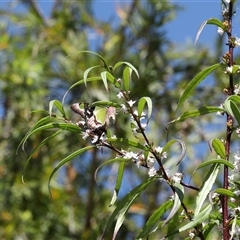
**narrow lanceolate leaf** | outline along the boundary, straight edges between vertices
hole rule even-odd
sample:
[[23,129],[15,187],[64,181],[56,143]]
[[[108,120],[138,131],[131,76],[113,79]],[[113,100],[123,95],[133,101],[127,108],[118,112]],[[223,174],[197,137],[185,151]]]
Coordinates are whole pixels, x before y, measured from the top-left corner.
[[109,101],[97,101],[90,104],[91,108],[92,107],[96,106],[94,107],[109,107],[111,106],[116,108],[120,108],[121,106],[117,103]]
[[194,217],[197,217],[198,215],[199,214],[204,202],[212,188],[213,184],[214,184],[218,174],[219,170],[219,164],[213,164],[203,182],[203,184],[200,189],[200,191],[198,194],[196,201],[196,207],[194,213]]
[[182,152],[180,156],[177,161],[177,162],[176,166],[177,165],[181,162],[184,157],[186,153],[186,147],[185,143],[181,140],[177,139],[173,139],[169,141],[164,147],[161,153],[167,152],[173,144],[178,143],[181,145]]
[[221,65],[220,63],[217,63],[203,70],[199,73],[192,79],[188,85],[180,98],[176,111],[181,106],[182,106],[185,101],[193,92],[198,85],[213,71]]
[[222,188],[218,188],[214,190],[214,192],[220,194],[221,195],[225,195],[229,197],[238,198],[240,197],[237,196],[231,191],[227,189]]
[[240,112],[238,106],[232,101],[230,101],[230,105],[233,115],[236,119],[238,123],[238,127],[240,124]]
[[24,184],[24,175],[28,164],[34,154],[44,145],[50,140],[56,136],[64,130],[59,130],[50,136],[46,138],[36,147],[34,149],[29,156],[26,162],[22,176],[22,181]]
[[50,100],[49,107],[49,114],[51,118],[52,114],[52,110],[54,104],[60,112],[64,118],[66,118],[66,114],[62,104],[57,100],[52,100],[51,102]]
[[215,138],[211,141],[211,144],[213,148],[217,154],[218,155],[223,159],[226,159],[225,147],[223,143],[219,139]]
[[[98,53],[86,50],[82,51],[78,51],[77,53],[87,53],[97,56],[103,63],[103,67],[105,68],[110,72],[111,71],[107,63],[103,57],[99,54]],[[68,54],[68,57],[72,55],[71,53],[69,56]],[[76,54],[75,52],[74,54]]]
[[149,184],[155,180],[155,178],[150,178],[146,181],[139,185],[130,192],[118,202],[116,207],[112,214],[108,220],[104,231],[101,239],[103,240],[104,238],[105,233],[107,233],[112,224],[115,220],[116,216],[117,217],[117,221],[115,227],[112,239],[113,240],[115,239],[118,232],[125,218],[125,216],[130,207],[134,201],[149,185]]
[[184,194],[184,188],[181,184],[177,183],[175,183],[174,186],[175,191],[174,196],[174,202],[173,207],[170,213],[165,221],[163,222],[162,227],[169,221],[172,219],[172,218],[177,212],[181,206],[182,200],[183,202]]
[[139,74],[137,70],[131,63],[123,61],[124,62],[119,62],[114,65],[113,70],[114,72],[119,66],[123,65],[127,65],[129,67],[134,71],[138,78],[140,78]]
[[48,182],[48,186],[50,194],[51,194],[50,187],[50,183],[53,176],[61,166],[62,166],[66,163],[73,159],[75,157],[85,152],[94,148],[96,148],[96,146],[91,145],[93,146],[88,146],[84,148],[78,150],[73,153],[72,153],[59,162],[55,168],[53,170],[50,175]]
[[127,66],[127,68],[126,66],[123,72],[123,83],[124,89],[127,93],[129,91],[131,78],[132,70],[131,68]]
[[131,146],[142,150],[147,150],[147,147],[139,143],[132,140],[127,139],[123,138],[112,138],[108,139],[108,142],[112,142],[121,143],[127,146]]
[[198,170],[204,167],[215,164],[222,164],[232,169],[234,169],[234,167],[232,163],[228,161],[227,161],[224,159],[213,159],[202,163],[198,166],[196,170]]
[[169,125],[173,123],[180,122],[182,122],[186,120],[187,119],[196,117],[204,115],[211,113],[218,112],[223,112],[223,109],[218,107],[212,106],[205,106],[207,107],[202,107],[194,111],[188,111],[184,112],[181,116],[176,119],[175,119],[169,123],[167,124]]
[[206,206],[199,214],[194,217],[192,221],[178,230],[178,232],[182,232],[194,227],[198,225],[199,224],[203,223],[206,219],[208,219],[209,216],[212,210],[212,205],[210,204]]
[[173,205],[173,201],[172,200],[168,200],[168,201],[162,204],[161,205],[150,217],[147,222],[139,233],[137,237],[136,238],[138,239],[145,238],[151,233],[156,231],[161,220],[161,218],[166,211]]
[[83,78],[85,86],[87,86],[87,81],[89,72],[94,69],[97,68],[103,67],[100,65],[95,66],[91,67],[84,71]]
[[98,77],[90,77],[86,79],[87,80],[82,79],[78,81],[72,85],[70,87],[66,92],[63,97],[62,101],[62,105],[64,105],[64,102],[66,97],[70,90],[77,86],[81,84],[83,84],[86,82],[84,81],[89,82],[98,81],[102,81],[102,79],[99,75]]
[[111,198],[110,206],[111,206],[115,203],[116,199],[117,201],[118,193],[121,187],[122,181],[125,165],[125,161],[121,161],[123,162],[120,162],[119,166],[118,173],[116,181],[116,183],[112,199]]
[[39,127],[35,128],[35,127],[30,130],[25,136],[21,142],[23,150],[24,150],[24,147],[25,143],[29,137],[35,134],[44,130],[55,129],[61,129],[73,132],[80,133],[81,130],[80,129],[77,125],[75,125],[68,123],[59,123],[53,122],[55,123],[49,123]]
[[129,161],[129,159],[118,157],[120,158],[114,158],[103,162],[96,170],[94,176],[94,178],[97,184],[97,174],[99,170],[99,169],[108,164],[112,164],[118,162],[120,163],[123,162]]
[[138,105],[138,113],[139,119],[141,118],[143,110],[144,110],[146,103],[147,103],[148,110],[148,114],[147,115],[148,119],[147,122],[149,122],[152,112],[152,102],[151,98],[147,97],[143,97],[139,100]]
[[198,40],[201,33],[206,25],[207,24],[212,24],[217,26],[218,27],[222,28],[224,30],[226,28],[222,22],[222,21],[219,20],[215,18],[210,18],[210,19],[203,22],[197,32],[197,34],[195,40],[195,44],[196,44]]
[[209,216],[212,210],[212,205],[211,204],[207,205],[196,217],[194,217],[192,221],[191,221],[187,224],[174,232],[171,232],[173,233],[167,235],[164,239],[168,239],[168,237],[178,233],[183,232],[187,230],[191,229],[198,225],[202,223],[207,219],[208,219]]
[[232,102],[234,102],[236,104],[240,104],[240,96],[236,95],[231,95],[233,96],[229,96],[225,101],[223,105],[224,105],[224,109],[226,110],[229,115],[234,116],[234,114],[232,110],[231,103]]
[[108,91],[108,87],[107,74],[109,72],[105,71],[100,74],[105,87],[106,91]]
[[16,152],[18,153],[19,148],[22,144],[22,150],[25,151],[24,146],[25,148],[25,144],[27,140],[32,134],[31,135],[32,131],[33,131],[41,126],[45,125],[51,122],[52,120],[49,116],[45,116],[47,117],[42,118],[38,121],[35,124],[26,134],[19,144],[19,145]]

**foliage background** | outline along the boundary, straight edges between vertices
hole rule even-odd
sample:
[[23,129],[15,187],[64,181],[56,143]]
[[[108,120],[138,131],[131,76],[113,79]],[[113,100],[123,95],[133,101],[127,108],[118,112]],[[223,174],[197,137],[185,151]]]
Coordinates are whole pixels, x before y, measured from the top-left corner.
[[[0,12],[1,23],[0,28],[0,99],[2,108],[0,122],[1,126],[0,143],[0,239],[97,239],[101,236],[106,220],[112,211],[109,205],[116,175],[116,164],[100,170],[97,185],[94,179],[94,171],[111,153],[93,152],[78,157],[60,170],[52,182],[53,199],[50,198],[47,187],[48,178],[55,164],[73,151],[88,144],[81,137],[65,133],[50,142],[34,155],[27,168],[24,185],[21,178],[28,155],[49,133],[45,132],[32,137],[27,143],[24,152],[20,149],[16,155],[18,144],[32,125],[39,119],[39,115],[28,115],[33,109],[47,109],[49,101],[53,99],[61,100],[68,87],[83,77],[83,73],[87,68],[97,64],[98,60],[91,55],[77,54],[78,51],[90,49],[88,31],[94,31],[100,38],[96,51],[112,64],[124,60],[130,62],[139,70],[141,80],[133,79],[132,92],[133,100],[145,96],[151,97],[154,104],[154,111],[148,136],[155,144],[163,146],[167,141],[166,124],[175,117],[174,113],[180,94],[189,81],[203,68],[219,61],[222,43],[221,39],[215,44],[216,48],[210,52],[202,46],[194,47],[189,45],[178,47],[171,39],[167,39],[164,27],[181,9],[176,4],[159,1],[139,1],[135,0],[117,8],[116,13],[121,20],[114,28],[110,22],[103,22],[93,16],[92,1],[55,1],[49,19],[45,19],[33,1],[23,1],[16,4],[24,10],[20,12],[13,8],[5,9]],[[187,183],[194,168],[210,154],[206,143],[214,136],[221,136],[224,119],[208,116],[197,122],[193,119],[172,126],[168,138],[182,138],[188,146],[187,156],[177,171],[184,171]],[[164,184],[154,183],[135,203],[130,209],[129,216],[118,235],[118,239],[133,239],[150,214],[171,194]],[[197,96],[186,103],[179,113],[206,105],[219,105],[224,98],[222,91],[225,80],[218,73],[197,89]],[[64,103],[72,120],[76,117],[69,109],[69,105],[76,102],[91,102],[113,96],[114,92],[107,93],[102,86],[95,83],[84,86],[73,88]],[[120,193],[121,197],[148,176],[145,170],[129,164],[125,173],[123,187]],[[126,126],[126,119],[119,117],[116,131],[121,137],[132,138],[131,132]],[[180,149],[174,149],[168,161],[169,167],[173,166]],[[201,183],[202,173],[194,175],[191,183],[197,186]],[[193,206],[194,191],[189,191],[189,198],[185,199],[186,205]],[[151,239],[163,237],[164,232],[158,232]]]

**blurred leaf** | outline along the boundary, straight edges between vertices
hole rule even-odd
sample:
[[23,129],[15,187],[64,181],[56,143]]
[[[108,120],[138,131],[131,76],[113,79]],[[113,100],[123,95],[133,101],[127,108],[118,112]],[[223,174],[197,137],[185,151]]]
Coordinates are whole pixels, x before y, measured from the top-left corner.
[[186,153],[186,147],[185,143],[181,140],[177,139],[173,139],[171,140],[164,146],[162,151],[161,154],[168,151],[173,144],[178,143],[180,144],[182,148],[182,152],[176,165],[177,165],[181,162],[184,157]]
[[182,107],[182,105],[188,97],[192,94],[195,89],[210,73],[222,65],[219,63],[218,63],[206,68],[196,75],[190,82],[187,86],[180,98],[176,111],[178,110],[181,105]]
[[184,112],[181,116],[176,119],[175,119],[169,123],[167,124],[169,125],[173,123],[180,122],[182,122],[189,118],[192,118],[200,116],[211,113],[218,112],[218,111],[222,112],[224,110],[222,109],[217,107],[211,106],[205,106],[207,107],[202,107],[194,111],[188,111]]
[[149,234],[156,231],[161,220],[161,218],[166,211],[173,205],[173,201],[171,200],[169,200],[164,203],[156,210],[154,212],[150,217],[139,233],[136,238],[139,239],[147,237]]
[[174,202],[173,207],[166,220],[163,222],[162,227],[172,219],[172,218],[177,212],[181,206],[182,201],[183,203],[184,193],[184,188],[181,184],[177,183],[175,183],[173,187],[174,187],[175,190],[174,195]]
[[114,240],[125,218],[125,216],[129,208],[134,201],[149,185],[151,183],[156,179],[154,178],[149,178],[148,180],[142,183],[132,190],[126,195],[118,202],[116,207],[112,214],[108,220],[104,231],[101,239],[104,239],[105,234],[107,233],[110,227],[114,221],[117,216],[117,222],[116,222],[114,231],[112,239]]
[[203,185],[201,186],[200,191],[198,194],[196,201],[196,207],[194,211],[194,218],[196,218],[200,213],[200,211],[204,202],[212,188],[212,187],[215,183],[219,170],[219,164],[213,164],[210,169],[207,175],[203,181]]
[[222,164],[232,169],[234,169],[234,167],[232,163],[224,159],[211,159],[213,160],[206,161],[202,163],[198,166],[196,170],[198,170],[204,167],[215,164]]
[[230,190],[222,188],[218,188],[214,190],[214,192],[220,194],[220,195],[224,195],[229,197],[238,199],[238,196],[237,196]]
[[65,119],[67,118],[66,115],[66,114],[62,105],[58,100],[53,100],[49,102],[49,114],[51,118],[52,114],[52,110],[54,104],[55,105]]
[[85,147],[76,151],[73,153],[72,153],[60,161],[57,165],[53,170],[50,175],[48,182],[49,193],[51,194],[50,185],[51,180],[53,176],[59,168],[71,160],[75,157],[85,152],[94,148],[96,148],[96,146],[89,146]]
[[115,64],[113,68],[113,73],[119,66],[124,65],[126,65],[132,69],[134,71],[138,78],[140,78],[139,74],[137,70],[131,63],[127,62],[123,61],[125,62],[119,62]]
[[117,177],[114,191],[112,199],[110,203],[110,206],[112,206],[115,202],[117,199],[118,193],[120,189],[122,184],[122,180],[124,172],[125,165],[125,161],[121,161],[119,164],[118,174]]
[[132,70],[130,67],[125,67],[124,71],[123,72],[123,83],[124,89],[127,93],[129,91],[131,78]]
[[219,20],[215,18],[210,18],[210,19],[203,22],[198,30],[195,41],[195,45],[196,44],[200,35],[206,24],[211,24],[221,28],[224,30],[226,30],[226,28],[222,21]]
[[226,159],[225,147],[221,140],[220,140],[216,138],[214,138],[211,142],[211,144],[216,153],[223,159]]
[[152,102],[151,98],[147,97],[143,97],[139,100],[138,105],[138,114],[139,120],[140,120],[143,111],[146,103],[147,103],[148,109],[148,118],[147,122],[149,122],[152,112]]

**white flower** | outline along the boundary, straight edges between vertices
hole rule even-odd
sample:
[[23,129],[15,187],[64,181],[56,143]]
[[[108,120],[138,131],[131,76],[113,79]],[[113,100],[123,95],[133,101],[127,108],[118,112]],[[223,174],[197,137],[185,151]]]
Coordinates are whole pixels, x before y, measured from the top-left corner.
[[240,45],[240,38],[236,37],[235,36],[235,41],[234,42],[236,47],[239,47]]
[[163,148],[159,146],[155,148],[156,153],[158,153],[158,154],[162,152]]
[[192,232],[190,232],[189,235],[190,239],[194,239],[195,238],[195,234]]
[[155,157],[151,156],[149,158],[148,156],[147,162],[147,166],[151,168],[152,167],[154,166],[154,158]]
[[180,183],[183,177],[182,173],[175,173],[173,177],[172,176],[172,180],[176,183]]
[[83,137],[81,137],[85,140],[90,136],[89,133],[90,135],[90,130],[86,130],[83,134]]
[[119,99],[124,98],[124,96],[122,92],[119,92],[117,95],[118,100]]
[[132,107],[136,101],[129,100],[127,103],[128,103],[130,107]]
[[167,152],[166,151],[162,153],[162,157],[166,159],[167,157]]
[[[216,115],[221,116],[223,115],[223,112],[222,111],[218,111],[216,114]],[[224,108],[223,104],[220,104],[219,108],[224,109]]]
[[232,65],[230,68],[229,65],[226,69],[226,73],[232,73],[233,69]]
[[148,173],[149,177],[153,177],[156,176],[157,172],[157,171],[154,166],[150,168],[149,169]]
[[235,192],[234,190],[234,194],[237,196],[240,196],[240,190],[236,190]]
[[236,130],[236,134],[237,134],[239,138],[240,136],[240,129],[238,127]]
[[229,4],[231,0],[224,0],[225,3]]
[[97,142],[99,138],[97,135],[94,135],[91,142],[93,143],[93,144]]
[[222,36],[224,32],[224,30],[220,27],[219,26],[217,31],[220,36]]
[[237,87],[234,91],[235,94],[238,95],[240,94],[240,89],[238,88]]
[[127,112],[127,107],[123,104],[121,104],[121,111],[122,109],[123,113],[127,113],[128,111]]

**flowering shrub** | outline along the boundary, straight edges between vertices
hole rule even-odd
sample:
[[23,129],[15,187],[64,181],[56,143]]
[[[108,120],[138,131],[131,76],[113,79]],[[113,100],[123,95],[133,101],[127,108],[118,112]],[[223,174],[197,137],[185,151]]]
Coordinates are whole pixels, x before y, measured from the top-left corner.
[[[78,85],[98,81],[102,81],[106,91],[111,91],[116,94],[107,101],[98,101],[90,103],[73,103],[70,107],[73,112],[79,116],[79,120],[75,122],[69,119],[64,108],[64,101],[68,92],[63,96],[63,101],[53,100],[49,103],[49,110],[44,118],[40,119],[25,136],[21,143],[23,147],[29,137],[37,132],[49,129],[60,129],[34,149],[27,161],[28,162],[33,154],[48,140],[64,131],[69,131],[81,135],[84,140],[91,139],[91,144],[72,153],[58,163],[50,175],[49,183],[58,169],[76,156],[92,149],[107,149],[115,153],[115,158],[104,161],[97,170],[104,165],[118,162],[119,166],[117,179],[111,205],[116,203],[116,207],[106,225],[102,239],[114,221],[115,225],[112,238],[115,239],[130,207],[136,198],[154,181],[165,182],[174,194],[152,214],[136,238],[141,239],[160,229],[168,223],[168,231],[164,238],[170,237],[176,234],[187,231],[191,240],[197,237],[201,239],[211,239],[211,230],[215,227],[219,228],[224,240],[233,239],[240,236],[240,208],[239,204],[240,186],[240,152],[230,155],[231,137],[234,131],[239,135],[240,115],[239,105],[240,101],[239,85],[234,83],[234,76],[240,73],[240,66],[233,61],[233,50],[240,45],[240,39],[232,35],[232,18],[234,14],[233,8],[236,1],[222,1],[223,7],[222,11],[223,21],[213,18],[204,22],[198,32],[196,41],[206,24],[212,24],[218,27],[218,34],[227,36],[228,52],[222,57],[222,61],[206,68],[199,73],[191,80],[179,99],[177,110],[181,108],[186,100],[191,96],[198,85],[211,73],[215,70],[224,67],[223,73],[229,76],[229,86],[224,90],[228,98],[219,106],[205,106],[193,111],[186,111],[180,116],[172,120],[167,127],[178,122],[182,122],[190,118],[199,117],[206,114],[215,113],[221,116],[226,116],[226,139],[213,138],[210,144],[218,157],[201,163],[196,169],[207,168],[208,172],[200,187],[189,185],[184,182],[184,173],[178,172],[171,174],[164,164],[167,160],[170,149],[174,144],[180,144],[182,153],[176,160],[176,166],[180,163],[186,152],[187,147],[181,139],[172,139],[163,146],[159,146],[150,140],[147,131],[151,131],[149,124],[154,108],[151,98],[147,96],[142,96],[138,99],[131,99],[131,82],[134,74],[140,79],[137,69],[130,62],[119,62],[111,67],[101,55],[84,50],[81,54],[91,54],[97,56],[103,62],[101,66],[93,66],[86,70],[82,79],[70,87],[69,91]],[[119,190],[121,186],[125,164],[135,164],[138,168],[142,167],[148,169],[148,179],[133,189],[121,200],[117,201]],[[129,124],[125,126],[132,130],[132,140],[117,136],[112,127],[121,115],[127,116]],[[195,209],[191,210],[184,202],[185,187],[197,192]],[[214,189],[214,184],[223,166],[223,187]],[[88,74],[97,68],[105,69],[99,75],[90,78]],[[53,105],[57,108],[60,113],[53,113]],[[119,76],[118,70],[122,70],[122,76]],[[230,168],[233,174],[227,173]]]

